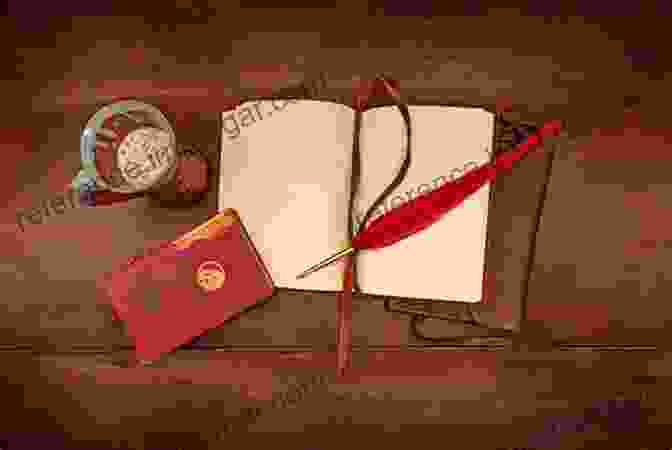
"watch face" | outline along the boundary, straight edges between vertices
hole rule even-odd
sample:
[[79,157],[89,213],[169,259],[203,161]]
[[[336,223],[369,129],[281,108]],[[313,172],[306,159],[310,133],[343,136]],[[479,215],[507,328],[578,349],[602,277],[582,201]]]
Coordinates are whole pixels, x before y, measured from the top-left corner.
[[171,144],[170,134],[166,131],[151,127],[144,127],[133,131],[127,135],[119,145],[117,153],[117,163],[123,177],[127,182],[138,190],[144,190],[150,188],[169,172],[174,165],[176,160],[175,150]]

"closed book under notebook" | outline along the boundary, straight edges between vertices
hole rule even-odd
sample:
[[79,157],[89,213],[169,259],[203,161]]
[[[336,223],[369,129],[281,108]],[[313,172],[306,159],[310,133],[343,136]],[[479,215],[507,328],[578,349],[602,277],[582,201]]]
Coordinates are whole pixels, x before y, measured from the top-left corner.
[[272,280],[235,211],[225,210],[181,238],[150,250],[107,277],[104,284],[117,317],[125,322],[127,332],[135,341],[137,358],[142,361],[151,361],[213,328],[260,301],[272,295],[274,288]]
[[[227,205],[245,205],[246,225],[277,286],[285,288],[338,292],[342,289],[340,264],[329,266],[303,279],[296,279],[296,275],[309,266],[347,245],[349,207],[353,161],[353,139],[359,139],[360,171],[353,212],[356,224],[396,175],[404,159],[405,129],[403,119],[395,106],[371,108],[361,114],[361,120],[356,120],[356,110],[342,104],[309,100],[271,100],[248,102],[222,115],[222,144],[219,199],[220,209]],[[430,228],[387,248],[362,252],[357,255],[358,280],[363,293],[398,297],[466,302],[481,301],[485,255],[489,189],[486,185]],[[370,220],[489,161],[493,146],[495,115],[483,108],[432,106],[409,106],[413,131],[411,164],[403,181],[374,212]]]

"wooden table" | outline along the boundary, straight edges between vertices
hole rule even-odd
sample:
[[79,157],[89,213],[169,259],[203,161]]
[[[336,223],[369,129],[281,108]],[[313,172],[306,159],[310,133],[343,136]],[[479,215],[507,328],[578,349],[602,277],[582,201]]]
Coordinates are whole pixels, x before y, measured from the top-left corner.
[[[346,438],[342,430],[434,432],[486,448],[521,446],[549,423],[543,416],[558,416],[624,392],[625,397],[655,399],[669,372],[664,330],[669,314],[664,193],[668,191],[669,130],[661,121],[668,92],[624,62],[622,45],[605,37],[595,26],[572,19],[567,25],[518,16],[502,11],[487,18],[410,19],[366,17],[363,10],[353,16],[344,11],[307,11],[296,15],[240,9],[206,25],[182,24],[177,32],[163,33],[137,20],[74,19],[69,29],[56,21],[60,34],[18,35],[26,76],[22,83],[7,81],[8,99],[17,109],[2,113],[5,127],[3,150],[9,157],[0,168],[4,202],[0,343],[7,380],[17,385],[15,403],[35,407],[50,403],[58,420],[42,417],[34,410],[18,408],[10,428],[47,428],[48,423],[71,431],[83,439],[127,440],[155,445],[194,445],[198,430],[205,440],[227,442],[225,422],[251,405],[263,408],[233,430],[308,431],[296,445],[325,448]],[[15,212],[53,198],[71,180],[79,166],[78,143],[82,124],[101,105],[118,97],[138,97],[157,105],[171,118],[180,141],[197,144],[218,161],[218,113],[231,98],[264,95],[324,71],[328,84],[320,94],[323,99],[346,99],[354,76],[370,77],[382,70],[399,79],[405,94],[421,100],[491,105],[503,95],[514,99],[514,118],[567,120],[569,139],[556,151],[529,284],[527,268],[535,229],[535,214],[549,162],[548,155],[525,160],[512,176],[497,182],[489,223],[488,271],[496,297],[491,314],[522,324],[522,333],[512,344],[484,347],[435,347],[409,336],[409,317],[384,312],[381,302],[358,296],[355,302],[353,340],[355,351],[352,379],[308,391],[295,405],[272,409],[271,398],[316,374],[333,375],[336,307],[335,296],[282,292],[267,305],[209,333],[204,342],[212,351],[181,351],[154,368],[124,369],[115,366],[129,341],[114,324],[96,289],[96,278],[153,240],[171,239],[216,213],[216,189],[198,208],[166,211],[141,198],[122,205],[90,209],[69,209],[19,231]],[[641,97],[640,131],[624,132],[623,100],[632,95]],[[548,349],[552,340],[592,345],[630,346],[633,351],[607,352],[609,348],[565,351]],[[334,26],[317,27],[328,18],[346,21],[369,32],[361,41]],[[427,325],[436,333],[466,333],[438,321]],[[258,17],[276,17],[274,31],[267,32]],[[666,423],[664,408],[650,423]],[[568,29],[582,47],[567,44]],[[333,433],[331,441],[309,435]],[[58,51],[47,44],[58,35]],[[527,288],[529,293],[524,310],[520,304]]]

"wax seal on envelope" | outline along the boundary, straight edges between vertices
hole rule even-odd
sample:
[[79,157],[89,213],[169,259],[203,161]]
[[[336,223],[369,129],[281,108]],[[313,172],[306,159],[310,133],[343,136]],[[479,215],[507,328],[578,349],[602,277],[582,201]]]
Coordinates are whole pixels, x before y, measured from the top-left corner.
[[144,251],[101,279],[100,286],[111,303],[115,318],[125,322],[125,332],[134,340],[137,361],[155,361],[164,353],[171,351],[229,320],[272,296],[275,288],[273,281],[236,211],[227,209],[177,239],[157,246],[151,251]]
[[199,265],[196,272],[196,281],[200,288],[207,292],[215,291],[221,288],[224,284],[226,280],[226,272],[222,265],[216,261],[208,260]]

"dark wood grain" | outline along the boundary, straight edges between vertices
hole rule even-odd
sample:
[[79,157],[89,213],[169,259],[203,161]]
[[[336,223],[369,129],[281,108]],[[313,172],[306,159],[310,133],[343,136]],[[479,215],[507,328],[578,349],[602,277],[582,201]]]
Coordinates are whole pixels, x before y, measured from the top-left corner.
[[[383,72],[399,80],[404,94],[420,101],[493,105],[506,96],[514,106],[509,116],[535,122],[557,117],[566,121],[570,139],[590,140],[594,127],[624,129],[623,105],[636,105],[648,135],[668,136],[669,58],[661,58],[660,33],[669,17],[649,11],[647,16],[600,17],[577,14],[532,17],[519,10],[491,10],[476,17],[423,14],[402,18],[381,2],[362,2],[352,9],[262,10],[249,6],[170,9],[149,18],[53,17],[40,19],[32,14],[3,21],[2,52],[8,54],[2,81],[3,162],[0,166],[1,242],[0,344],[15,349],[2,352],[2,383],[6,430],[70,432],[76,437],[130,448],[155,447],[206,448],[205,440],[230,446],[233,438],[220,436],[226,417],[240,415],[239,390],[246,380],[231,380],[231,364],[209,370],[220,352],[181,352],[168,358],[164,380],[144,383],[114,364],[124,352],[34,357],[30,349],[72,350],[74,345],[112,351],[128,342],[96,290],[95,279],[150,243],[176,237],[214,214],[217,202],[214,190],[201,205],[189,210],[166,210],[144,199],[91,210],[72,208],[19,230],[15,211],[36,208],[60,193],[79,168],[79,133],[87,118],[101,105],[119,97],[142,97],[164,110],[175,125],[179,140],[202,145],[218,161],[217,113],[238,98],[264,96],[325,72],[328,85],[319,92],[320,99],[348,101],[354,77],[370,78]],[[394,378],[396,383],[370,377],[371,397],[352,383],[347,400],[317,396],[308,406],[270,414],[249,429],[270,430],[253,437],[294,448],[331,448],[365,432],[408,431],[409,441],[403,443],[399,433],[388,433],[390,447],[417,445],[422,436],[462,448],[512,448],[528,445],[529,433],[543,428],[547,415],[566,415],[592,401],[615,398],[621,389],[637,398],[641,380],[655,381],[651,395],[660,411],[650,422],[653,428],[626,448],[654,448],[656,425],[670,423],[664,397],[669,374],[666,354],[613,352],[528,352],[533,342],[567,338],[597,344],[665,344],[667,316],[665,197],[668,191],[666,158],[645,156],[642,140],[625,158],[580,159],[572,142],[558,149],[538,240],[523,343],[510,357],[496,356],[489,367],[482,358],[442,347],[425,360],[399,360],[395,367],[421,366],[441,379],[435,385],[376,359],[376,350],[408,350],[412,356],[424,352],[408,334],[408,318],[384,312],[380,302],[357,298],[354,313],[355,367]],[[203,344],[242,350],[265,349],[279,358],[289,352],[300,362],[309,350],[330,350],[335,341],[336,296],[282,292],[267,304],[210,333]],[[492,271],[499,312],[517,321],[536,206],[547,159],[526,160],[512,177],[496,182],[496,204],[490,215],[488,266]],[[262,372],[280,390],[305,369],[269,360]],[[436,335],[466,332],[435,320],[427,328]],[[334,363],[327,357],[310,370],[333,373]],[[302,431],[307,419],[315,432],[272,434],[271,430]],[[192,381],[175,367],[198,367]],[[79,371],[92,368],[111,384]],[[198,377],[213,372],[224,384]],[[244,445],[254,447],[250,435]],[[130,385],[118,381],[127,375]]]

